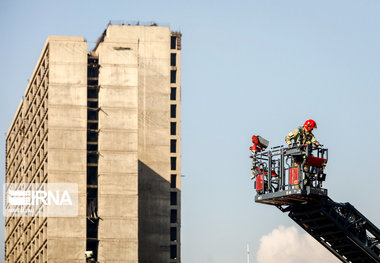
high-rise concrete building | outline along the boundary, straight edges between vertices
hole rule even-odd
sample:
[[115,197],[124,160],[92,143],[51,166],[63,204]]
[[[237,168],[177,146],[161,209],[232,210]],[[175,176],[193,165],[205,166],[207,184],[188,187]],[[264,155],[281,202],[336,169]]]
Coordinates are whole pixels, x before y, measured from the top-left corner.
[[[47,40],[6,137],[6,183],[74,183],[78,185],[78,217],[6,217],[6,262],[97,262],[180,262],[180,168],[180,152],[181,148],[180,133],[180,94],[181,34],[166,27],[143,26],[109,25],[100,38],[94,49],[90,53],[83,37],[50,36]],[[86,255],[94,255],[86,259]]]

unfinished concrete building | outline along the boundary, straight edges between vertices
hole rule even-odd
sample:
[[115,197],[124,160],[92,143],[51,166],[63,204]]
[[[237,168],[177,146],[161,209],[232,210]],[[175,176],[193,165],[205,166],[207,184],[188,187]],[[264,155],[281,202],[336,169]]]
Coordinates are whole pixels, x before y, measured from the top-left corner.
[[180,262],[180,195],[181,175],[180,152],[181,148],[180,133],[180,92],[181,34],[166,27],[150,26],[109,25],[100,38],[93,51],[88,52],[87,43],[83,37],[50,36],[47,40],[6,137],[6,183],[46,183],[69,182],[78,184],[79,202],[78,217],[6,217],[6,262],[166,262]]

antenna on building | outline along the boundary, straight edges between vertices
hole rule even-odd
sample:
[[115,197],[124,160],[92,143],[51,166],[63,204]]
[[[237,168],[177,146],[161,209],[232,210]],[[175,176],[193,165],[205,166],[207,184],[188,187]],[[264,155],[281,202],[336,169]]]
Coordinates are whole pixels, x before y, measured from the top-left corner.
[[247,242],[247,263],[250,263],[250,256],[249,245]]

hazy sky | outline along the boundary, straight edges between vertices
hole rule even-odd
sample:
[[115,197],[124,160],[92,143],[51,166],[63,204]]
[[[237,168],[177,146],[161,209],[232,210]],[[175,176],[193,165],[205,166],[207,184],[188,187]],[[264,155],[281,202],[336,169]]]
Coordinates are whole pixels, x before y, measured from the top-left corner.
[[[258,1],[95,1],[51,1],[27,1],[1,0],[0,5],[0,71],[2,95],[0,99],[0,131],[3,137],[0,141],[0,156],[1,184],[4,179],[4,137],[48,35],[70,35],[85,36],[91,48],[110,20],[121,21],[154,21],[182,32],[182,173],[185,177],[182,181],[182,263],[229,263],[246,262],[246,243],[251,247],[251,262],[271,263],[267,240],[276,240],[277,244],[285,236],[279,247],[290,240],[295,240],[292,244],[303,244],[303,249],[283,257],[284,262],[297,262],[291,259],[305,260],[303,253],[315,245],[287,216],[274,207],[253,203],[255,193],[250,177],[249,145],[252,134],[258,134],[269,140],[272,146],[283,144],[285,135],[311,117],[318,122],[318,129],[315,133],[318,140],[330,149],[326,186],[335,201],[351,203],[375,224],[380,227],[379,190],[380,108],[379,104],[380,86],[380,0]],[[309,256],[318,263],[323,250],[319,256]],[[4,233],[3,227],[0,231],[2,247]]]

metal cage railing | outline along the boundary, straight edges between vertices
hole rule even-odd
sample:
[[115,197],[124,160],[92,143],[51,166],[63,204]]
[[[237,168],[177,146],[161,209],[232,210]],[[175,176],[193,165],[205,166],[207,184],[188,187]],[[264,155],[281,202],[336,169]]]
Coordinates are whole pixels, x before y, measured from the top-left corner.
[[300,145],[295,144],[289,147],[279,146],[273,147],[269,150],[265,150],[269,142],[264,139],[265,144],[260,144],[261,136],[258,140],[254,141],[254,145],[250,149],[252,153],[252,168],[251,166],[252,175],[251,179],[255,180],[255,188],[258,194],[263,194],[289,190],[298,188],[302,189],[306,186],[317,188],[321,188],[326,176],[324,171],[328,158],[328,149],[318,146],[313,146],[312,144]]

